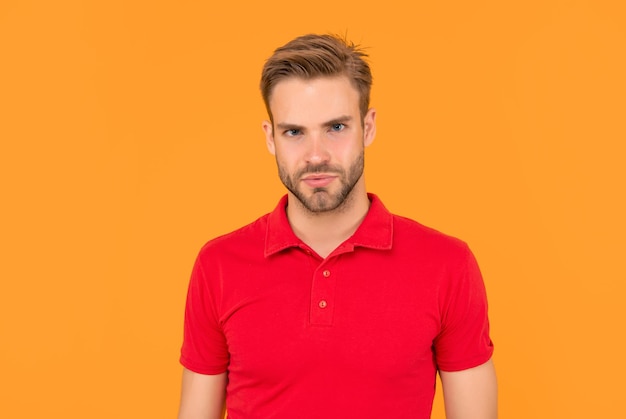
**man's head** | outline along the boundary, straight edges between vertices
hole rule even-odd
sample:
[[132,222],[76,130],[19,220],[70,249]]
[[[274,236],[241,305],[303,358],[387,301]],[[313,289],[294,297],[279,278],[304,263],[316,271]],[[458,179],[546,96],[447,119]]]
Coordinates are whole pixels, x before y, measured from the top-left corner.
[[283,80],[294,77],[307,80],[324,77],[346,76],[359,94],[359,106],[362,119],[367,113],[369,106],[372,77],[369,66],[365,59],[367,55],[360,47],[341,38],[331,35],[319,35],[311,34],[299,37],[276,49],[273,54],[266,62],[263,68],[260,86],[263,99],[271,121],[273,121],[273,116],[270,104],[270,100],[276,84]]
[[350,208],[355,199],[367,200],[363,178],[364,147],[373,141],[375,134],[375,109],[368,109],[371,78],[369,67],[363,60],[364,54],[355,47],[333,36],[309,35],[295,39],[277,50],[264,67],[261,87],[271,121],[262,122],[269,151],[275,155],[281,180],[290,193],[290,203],[299,203],[311,213],[325,213]]

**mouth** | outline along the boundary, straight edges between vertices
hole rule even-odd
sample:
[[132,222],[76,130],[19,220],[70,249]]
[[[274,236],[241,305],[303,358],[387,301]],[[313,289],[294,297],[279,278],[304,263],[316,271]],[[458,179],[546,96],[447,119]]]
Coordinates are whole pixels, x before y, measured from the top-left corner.
[[302,178],[302,182],[303,182],[308,186],[312,188],[319,188],[324,187],[328,185],[337,178],[337,175],[331,174],[319,174],[311,174]]

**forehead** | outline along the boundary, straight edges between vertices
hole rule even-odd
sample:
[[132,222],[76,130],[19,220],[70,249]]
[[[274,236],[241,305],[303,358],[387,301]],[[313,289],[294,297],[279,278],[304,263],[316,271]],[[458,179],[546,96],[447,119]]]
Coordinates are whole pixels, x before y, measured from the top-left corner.
[[359,115],[359,93],[347,77],[343,76],[335,77],[321,77],[310,79],[305,79],[293,77],[282,80],[275,85],[269,103],[275,122],[303,122],[308,121],[313,122],[321,120],[325,121],[341,115]]

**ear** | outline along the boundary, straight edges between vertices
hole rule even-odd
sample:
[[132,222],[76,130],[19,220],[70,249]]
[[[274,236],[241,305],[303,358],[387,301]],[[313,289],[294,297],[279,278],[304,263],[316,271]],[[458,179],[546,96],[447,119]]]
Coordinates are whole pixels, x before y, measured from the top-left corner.
[[266,145],[270,154],[275,155],[275,147],[273,131],[273,123],[267,120],[262,121],[262,127],[265,134],[266,141]]
[[370,108],[366,114],[363,120],[363,139],[365,147],[369,146],[373,141],[375,137],[376,133],[376,111],[374,108]]

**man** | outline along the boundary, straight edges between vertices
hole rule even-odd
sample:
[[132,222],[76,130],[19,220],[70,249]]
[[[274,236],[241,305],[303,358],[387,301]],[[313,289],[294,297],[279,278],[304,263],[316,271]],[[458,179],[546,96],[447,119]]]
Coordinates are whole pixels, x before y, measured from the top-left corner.
[[361,49],[333,36],[306,35],[278,48],[265,65],[260,86],[270,119],[262,123],[268,149],[276,158],[280,178],[288,192],[273,212],[236,231],[208,242],[202,249],[195,264],[188,293],[181,362],[185,368],[179,419],[220,418],[225,404],[230,418],[430,418],[437,371],[441,376],[448,419],[490,419],[496,417],[496,385],[484,287],[476,262],[465,244],[408,219],[390,214],[377,196],[366,192],[363,174],[364,148],[374,140],[376,110],[369,108],[371,74]]

